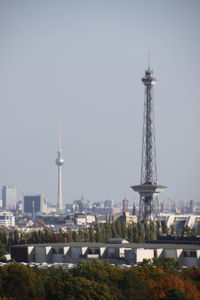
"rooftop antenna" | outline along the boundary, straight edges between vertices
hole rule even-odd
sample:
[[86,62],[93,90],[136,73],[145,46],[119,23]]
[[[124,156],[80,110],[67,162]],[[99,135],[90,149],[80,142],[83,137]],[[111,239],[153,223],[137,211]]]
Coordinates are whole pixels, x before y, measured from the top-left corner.
[[148,68],[150,71],[150,50],[148,50]]
[[62,126],[61,122],[59,122],[58,135],[58,151],[62,152]]

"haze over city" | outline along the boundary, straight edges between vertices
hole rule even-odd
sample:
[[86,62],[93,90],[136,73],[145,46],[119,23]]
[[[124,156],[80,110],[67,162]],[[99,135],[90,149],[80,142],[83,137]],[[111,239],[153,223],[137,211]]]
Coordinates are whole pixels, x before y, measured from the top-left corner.
[[151,66],[158,81],[154,92],[158,176],[158,182],[169,187],[160,197],[187,201],[192,200],[199,201],[198,184],[200,165],[199,114],[200,108],[199,75],[200,65],[199,57],[200,49],[200,38],[199,34],[200,22],[199,13],[200,5],[199,1],[154,1],[88,1],[10,1],[0,0],[0,91],[1,105],[0,134],[1,138],[0,185],[13,184],[17,186],[19,193],[43,193],[49,201],[55,202],[57,190],[57,168],[55,164],[58,145],[58,123],[62,123],[63,154],[65,161],[63,176],[64,200],[69,203],[83,195],[92,202],[110,198],[119,203],[125,196],[131,200],[134,196],[130,186],[139,183],[141,158],[144,96],[144,87],[141,80],[148,63],[147,54],[151,51]]

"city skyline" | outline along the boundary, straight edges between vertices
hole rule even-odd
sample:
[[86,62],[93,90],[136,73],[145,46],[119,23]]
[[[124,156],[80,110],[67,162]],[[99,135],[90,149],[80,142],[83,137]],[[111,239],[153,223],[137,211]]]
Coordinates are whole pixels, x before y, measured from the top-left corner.
[[63,154],[65,158],[65,166],[63,171],[64,202],[71,201],[83,195],[92,201],[111,199],[119,203],[125,196],[132,202],[134,196],[130,188],[131,184],[139,182],[140,175],[142,120],[143,122],[143,89],[140,80],[147,66],[147,54],[149,48],[151,53],[151,66],[158,80],[154,97],[155,103],[158,173],[159,181],[164,183],[169,187],[159,200],[170,198],[177,201],[199,200],[198,185],[200,142],[198,138],[199,119],[198,114],[200,107],[198,83],[200,64],[199,59],[200,41],[199,32],[200,24],[199,15],[200,3],[196,1],[143,1],[139,3],[135,1],[85,1],[51,2],[0,1],[0,39],[2,46],[0,54],[0,88],[1,108],[0,133],[2,145],[0,163],[0,185],[16,185],[20,193],[43,193],[49,201],[54,202],[57,198],[57,168],[54,162],[57,144],[57,125],[61,120],[63,129]]

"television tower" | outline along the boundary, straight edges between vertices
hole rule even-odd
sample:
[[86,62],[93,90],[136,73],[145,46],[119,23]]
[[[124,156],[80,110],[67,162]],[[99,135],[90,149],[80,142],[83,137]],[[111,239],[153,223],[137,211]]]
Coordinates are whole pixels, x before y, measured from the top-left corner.
[[56,161],[55,160],[57,167],[58,165],[58,186],[57,203],[57,209],[62,210],[63,208],[63,199],[62,182],[62,167],[64,163],[64,159],[62,157],[61,137],[61,124],[59,127],[59,141],[58,152],[57,150],[58,155]]
[[140,185],[132,186],[133,190],[139,193],[140,197],[139,210],[139,222],[151,221],[159,220],[158,195],[159,193],[166,189],[166,187],[162,185],[157,184],[157,176],[156,153],[155,133],[154,116],[153,89],[153,87],[156,83],[156,79],[153,75],[153,72],[148,65],[148,68],[145,72],[145,76],[141,79],[145,87],[144,113],[143,128],[142,149],[141,172],[141,176]]

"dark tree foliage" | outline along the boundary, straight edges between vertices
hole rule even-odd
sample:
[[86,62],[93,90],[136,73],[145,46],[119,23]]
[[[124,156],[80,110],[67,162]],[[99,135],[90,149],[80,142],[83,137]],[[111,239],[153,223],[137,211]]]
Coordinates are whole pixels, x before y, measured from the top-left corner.
[[1,267],[0,278],[0,295],[8,297],[11,297],[22,300],[33,300],[38,299],[36,300],[41,300],[45,299],[44,296],[44,288],[43,284],[39,275],[34,272],[29,268],[19,264],[15,263]]
[[135,269],[130,269],[132,270],[127,270],[124,274],[124,276],[120,283],[121,287],[122,290],[123,288],[123,298],[121,299],[133,300],[131,299],[138,300],[150,299],[150,291],[147,285],[141,279],[141,278],[138,273],[133,270]]
[[195,277],[197,280],[198,274],[191,269],[187,274],[180,272],[176,274],[164,270],[148,264],[141,267],[122,268],[118,266],[113,266],[105,262],[95,260],[91,262],[81,262],[76,268],[66,271],[60,268],[40,269],[36,268],[32,268],[14,263],[0,267],[0,300],[61,300],[141,300],[166,300],[170,299],[179,300],[200,300],[200,292],[195,284],[190,281]]
[[183,293],[177,289],[173,289],[169,291],[166,296],[160,299],[161,300],[191,300],[193,299],[189,298]]

